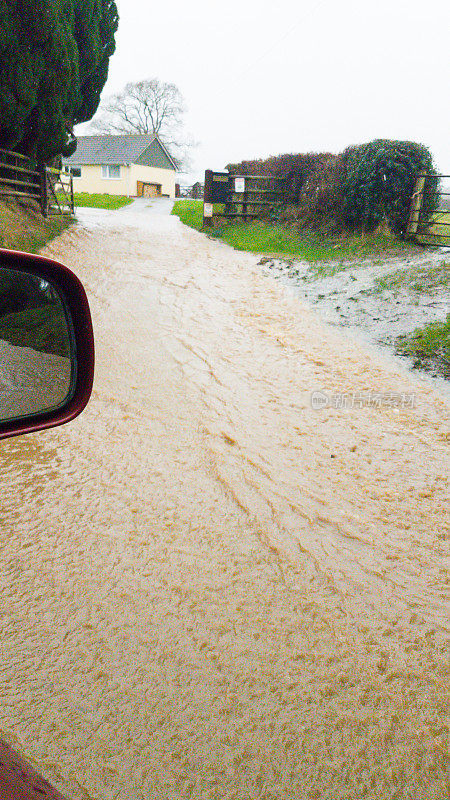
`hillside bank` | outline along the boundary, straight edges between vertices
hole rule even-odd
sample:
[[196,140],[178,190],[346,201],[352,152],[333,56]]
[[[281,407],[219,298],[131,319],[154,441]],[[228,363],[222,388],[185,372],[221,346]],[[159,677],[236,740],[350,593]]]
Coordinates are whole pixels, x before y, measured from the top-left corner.
[[72,220],[70,216],[44,218],[37,205],[29,206],[21,205],[16,202],[0,202],[0,247],[8,249],[34,253],[38,251],[48,242],[57,236],[71,224]]

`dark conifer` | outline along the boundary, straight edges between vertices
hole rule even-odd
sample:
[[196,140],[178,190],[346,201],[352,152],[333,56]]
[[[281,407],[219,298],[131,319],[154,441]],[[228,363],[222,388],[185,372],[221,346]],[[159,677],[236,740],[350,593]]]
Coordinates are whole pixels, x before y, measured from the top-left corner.
[[115,48],[114,36],[118,23],[118,14],[114,0],[0,0],[0,147],[18,150],[34,159],[47,161],[61,154],[70,155],[76,145],[72,127],[77,123],[90,119],[97,109],[101,91],[107,78],[109,59]]

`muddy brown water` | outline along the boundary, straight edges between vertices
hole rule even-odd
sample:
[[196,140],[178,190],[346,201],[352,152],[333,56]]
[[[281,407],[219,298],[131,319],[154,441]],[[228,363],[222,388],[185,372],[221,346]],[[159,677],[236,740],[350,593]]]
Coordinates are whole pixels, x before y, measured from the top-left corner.
[[[2,443],[1,577],[2,585],[1,733],[73,800],[180,800],[374,799],[443,800],[449,796],[449,538],[448,489],[449,403],[439,390],[320,319],[314,310],[261,271],[255,256],[240,254],[185,227],[167,213],[170,203],[141,201],[118,212],[82,211],[80,226],[66,232],[44,251],[74,269],[86,285],[93,313],[97,351],[96,379],[91,403],[80,418],[60,429]],[[310,394],[322,391],[330,400],[325,407],[313,408]],[[372,392],[385,399],[377,404],[365,402]]]

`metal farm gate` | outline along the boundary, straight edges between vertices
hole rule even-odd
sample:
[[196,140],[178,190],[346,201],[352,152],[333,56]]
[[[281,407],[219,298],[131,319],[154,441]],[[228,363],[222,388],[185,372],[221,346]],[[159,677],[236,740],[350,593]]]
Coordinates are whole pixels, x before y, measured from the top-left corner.
[[[281,206],[286,201],[286,194],[285,189],[286,181],[284,177],[269,175],[237,175],[226,172],[215,172],[209,169],[205,173],[203,215],[203,226],[212,226],[214,216],[228,219],[241,218],[245,220],[266,216]],[[223,211],[213,207],[217,204],[223,205]]]
[[421,174],[417,178],[412,198],[410,214],[405,236],[415,239],[418,243],[440,246],[450,246],[450,175],[437,175],[441,185],[438,190],[439,200],[437,209],[430,215],[423,212],[423,204],[424,192],[427,185],[436,180],[436,175]]

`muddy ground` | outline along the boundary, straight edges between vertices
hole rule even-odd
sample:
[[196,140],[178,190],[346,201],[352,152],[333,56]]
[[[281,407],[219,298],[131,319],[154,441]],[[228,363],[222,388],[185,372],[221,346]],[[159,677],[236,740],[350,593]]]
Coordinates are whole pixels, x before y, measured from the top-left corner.
[[[311,263],[287,259],[262,258],[259,262],[264,271],[282,282],[295,295],[313,304],[324,321],[335,326],[348,328],[353,335],[360,336],[369,343],[381,344],[392,355],[396,354],[395,338],[437,321],[443,322],[450,311],[450,248],[424,248],[422,253],[401,257],[373,260],[338,262]],[[427,373],[438,379],[438,384],[445,390],[439,365],[431,362],[427,367]],[[412,359],[403,357],[404,362],[411,367],[415,364]]]
[[[93,397],[81,417],[60,429],[3,442],[1,465],[0,573],[2,582],[0,732],[73,800],[445,800],[449,797],[449,649],[450,529],[448,488],[449,402],[439,389],[358,341],[341,328],[323,323],[317,311],[260,269],[253,255],[239,253],[186,227],[168,213],[171,204],[140,202],[118,212],[80,212],[80,222],[44,251],[74,269],[86,286],[94,319],[97,365]],[[324,390],[339,402],[316,406],[312,397]],[[381,394],[380,404],[365,400],[373,390]],[[340,403],[342,397],[358,398],[350,407]]]

